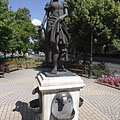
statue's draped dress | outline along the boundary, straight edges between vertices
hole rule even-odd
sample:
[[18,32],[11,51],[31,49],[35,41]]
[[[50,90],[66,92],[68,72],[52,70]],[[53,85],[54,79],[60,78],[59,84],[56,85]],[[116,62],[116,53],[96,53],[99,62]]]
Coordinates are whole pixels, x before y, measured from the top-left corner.
[[55,55],[56,54],[59,54],[60,59],[64,61],[67,61],[68,60],[68,56],[67,51],[68,47],[69,35],[67,31],[68,31],[68,29],[64,21],[65,20],[59,21],[58,18],[66,13],[63,12],[65,12],[65,8],[68,8],[68,6],[66,2],[50,2],[46,4],[45,9],[49,14],[49,16],[47,20],[46,33],[46,41],[45,39],[46,49],[45,47],[46,51],[45,50],[46,54],[46,62],[52,62],[53,60],[53,51]]

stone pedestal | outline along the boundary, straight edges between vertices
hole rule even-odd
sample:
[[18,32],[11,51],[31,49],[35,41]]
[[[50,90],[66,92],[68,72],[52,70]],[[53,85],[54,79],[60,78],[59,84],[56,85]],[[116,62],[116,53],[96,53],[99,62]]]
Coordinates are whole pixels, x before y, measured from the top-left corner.
[[76,75],[72,75],[56,76],[52,77],[54,76],[48,76],[50,75],[46,76],[45,74],[41,73],[39,73],[36,78],[37,84],[38,87],[42,94],[42,112],[40,120],[54,120],[51,116],[51,108],[53,99],[56,94],[62,91],[66,91],[70,93],[72,97],[73,101],[74,111],[75,109],[75,115],[73,119],[74,120],[78,120],[78,116],[79,102],[80,93],[80,89],[84,87],[85,85],[83,81],[80,76]]

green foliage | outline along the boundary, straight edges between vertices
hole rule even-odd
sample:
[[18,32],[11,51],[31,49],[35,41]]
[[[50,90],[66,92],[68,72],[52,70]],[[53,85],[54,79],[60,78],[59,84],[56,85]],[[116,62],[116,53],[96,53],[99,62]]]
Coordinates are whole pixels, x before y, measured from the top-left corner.
[[[75,0],[66,0],[66,1],[70,7],[69,10],[70,15],[69,13],[70,18],[67,18],[66,21],[69,27],[69,31],[71,36],[70,47],[72,47],[78,51],[85,52],[85,51],[89,52],[90,50],[90,45],[91,35],[93,31],[94,36],[94,48],[96,48],[96,51],[100,53],[102,51],[100,51],[103,47],[103,46],[107,45],[110,47],[114,46],[116,48],[119,50],[120,42],[119,43],[120,37],[120,33],[119,35],[120,27],[120,1],[116,2],[113,0],[76,0],[76,3]],[[71,15],[72,12],[72,17]]]
[[12,34],[12,30],[10,25],[12,21],[10,17],[10,11],[8,7],[8,5],[9,1],[7,0],[0,0],[0,51],[4,51],[2,52],[6,53],[8,48],[9,48],[8,42],[11,38]]
[[103,75],[107,75],[107,76],[111,75],[109,68],[107,66],[104,62],[102,62],[98,64],[94,64],[93,67],[93,75],[97,78],[102,76]]
[[97,78],[102,76],[102,72],[96,69],[93,69],[93,75]]
[[35,60],[35,62],[45,62],[45,58],[34,58]]
[[15,12],[11,11],[11,6],[10,8],[8,7],[9,1],[10,0],[0,0],[0,42],[0,51],[3,51],[4,53],[8,52],[12,52],[13,53],[17,51],[17,49],[20,53],[22,51],[23,53],[27,52],[31,45],[30,40],[30,38],[34,39],[36,35],[35,27],[31,22],[30,16],[31,17],[29,9],[25,8],[20,8]]
[[0,64],[3,64],[7,62],[15,62],[13,61],[19,62],[23,62],[29,60],[30,60],[30,58],[24,57],[15,57],[13,58],[5,58],[7,59],[3,58],[5,59],[0,59]]
[[38,40],[34,42],[33,46],[33,50],[38,52],[41,51],[45,51],[45,47],[44,42],[39,39]]
[[13,51],[13,48],[12,47],[14,46],[14,50],[15,49],[19,51],[23,51],[24,53],[27,52],[30,45],[30,36],[31,38],[33,34],[32,30],[33,31],[34,28],[35,30],[35,26],[31,23],[30,16],[31,16],[30,13],[29,9],[25,8],[21,9],[23,8],[19,8],[17,11],[17,12],[14,13],[15,20],[14,21],[12,24],[13,28],[13,33],[12,40],[10,42],[11,44],[10,45],[12,46],[11,48]]
[[25,8],[20,8],[16,11],[18,12],[15,12],[15,20],[21,20],[25,22],[31,22],[30,18],[31,18],[30,12],[29,9],[28,9],[24,7]]
[[115,39],[111,42],[113,42],[113,46],[119,50],[120,52],[120,39]]

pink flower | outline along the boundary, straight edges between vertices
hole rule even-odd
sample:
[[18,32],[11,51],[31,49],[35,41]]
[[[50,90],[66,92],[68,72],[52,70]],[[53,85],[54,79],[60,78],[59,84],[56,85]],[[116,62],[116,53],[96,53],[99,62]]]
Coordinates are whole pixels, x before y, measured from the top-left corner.
[[120,84],[120,77],[118,76],[103,76],[98,78],[99,81],[104,83],[108,83],[112,85],[114,85],[118,87]]
[[108,77],[108,83],[110,81],[110,77]]
[[112,80],[111,80],[108,82],[112,85],[114,85],[114,81]]
[[103,82],[103,78],[101,77],[100,76],[98,80],[101,82]]
[[118,80],[115,80],[114,84],[118,87],[119,85],[120,84]]
[[107,80],[105,79],[102,81],[105,83],[107,83]]

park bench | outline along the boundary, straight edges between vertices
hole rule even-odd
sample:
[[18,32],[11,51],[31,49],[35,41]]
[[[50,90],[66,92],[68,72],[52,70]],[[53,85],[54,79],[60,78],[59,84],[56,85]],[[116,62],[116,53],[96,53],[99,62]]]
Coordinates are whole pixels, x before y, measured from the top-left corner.
[[5,71],[8,72],[15,70],[22,69],[22,67],[21,63],[17,62],[7,62],[3,65],[5,66]]
[[31,68],[36,66],[35,61],[24,61],[25,65],[25,67],[28,68],[26,69]]
[[75,72],[79,74],[85,74],[86,73],[88,69],[88,65],[84,64],[78,64],[72,63],[68,63],[68,69],[73,72]]
[[44,62],[36,61],[35,61],[35,65],[38,66],[39,66]]

